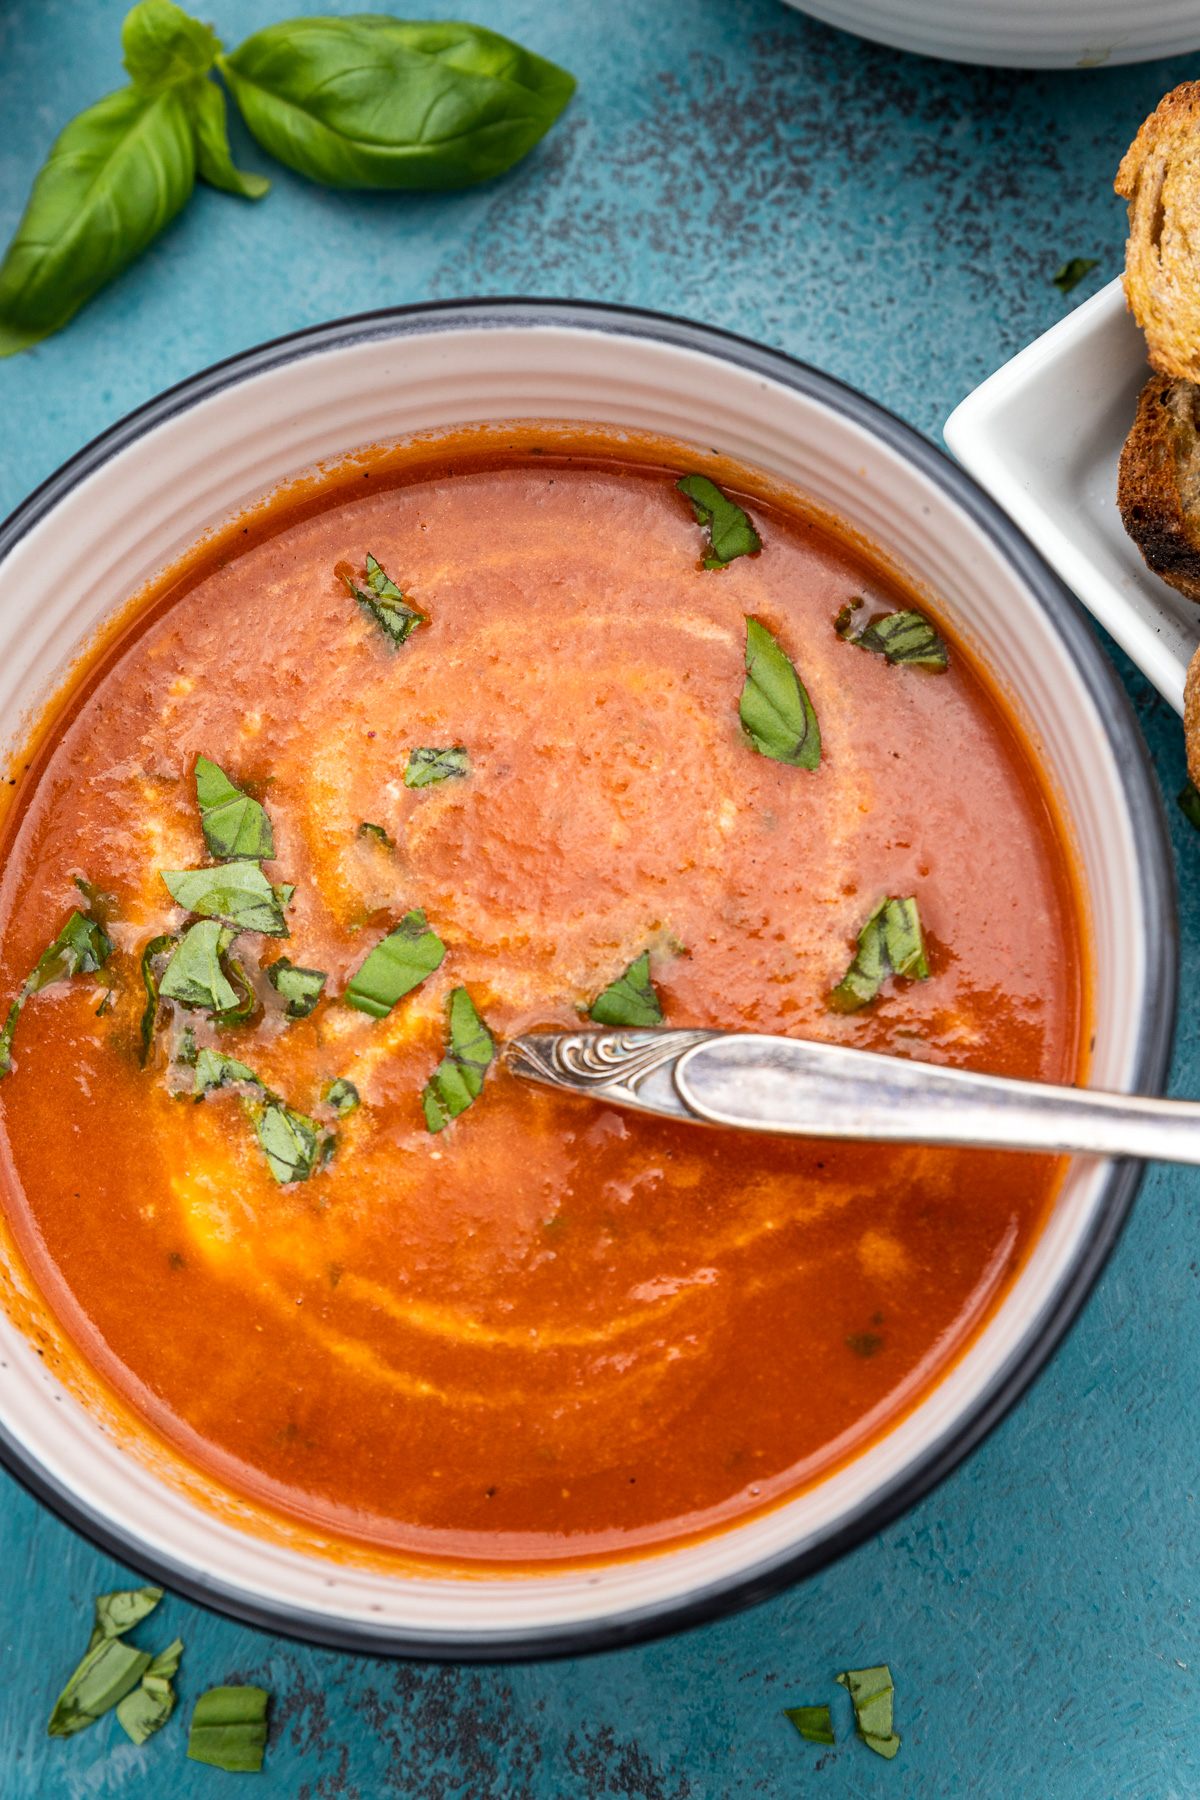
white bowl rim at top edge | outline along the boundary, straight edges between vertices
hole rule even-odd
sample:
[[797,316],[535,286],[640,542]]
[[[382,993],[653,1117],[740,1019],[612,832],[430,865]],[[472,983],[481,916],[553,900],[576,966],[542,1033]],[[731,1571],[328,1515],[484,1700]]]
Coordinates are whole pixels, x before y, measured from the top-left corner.
[[[232,358],[154,399],[72,458],[0,526],[0,739],[11,746],[97,626],[200,533],[284,480],[358,448],[441,426],[521,418],[597,421],[707,446],[786,478],[866,534],[931,593],[955,630],[983,656],[1024,720],[1066,811],[1087,890],[1096,988],[1095,1085],[1156,1095],[1166,1082],[1176,998],[1173,870],[1157,786],[1126,694],[1073,599],[1004,513],[942,451],[861,394],[787,356],[710,328],[631,309],[578,302],[491,299],[394,309],[310,329]],[[537,1658],[617,1646],[718,1616],[771,1595],[880,1529],[950,1471],[1022,1395],[1083,1304],[1120,1230],[1140,1177],[1139,1164],[1078,1159],[1028,1260],[987,1323],[929,1393],[864,1450],[793,1498],[697,1543],[560,1573],[465,1578],[383,1575],[283,1549],[226,1524],[114,1446],[0,1313],[0,1461],[65,1519],[123,1561],[196,1600],[265,1629],[361,1652],[471,1660]],[[87,574],[81,585],[61,583],[63,561]]]

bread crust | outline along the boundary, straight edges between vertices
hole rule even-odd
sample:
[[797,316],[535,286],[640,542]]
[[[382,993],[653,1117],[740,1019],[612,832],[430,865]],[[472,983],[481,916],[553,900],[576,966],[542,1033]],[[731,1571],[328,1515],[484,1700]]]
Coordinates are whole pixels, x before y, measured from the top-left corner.
[[1124,284],[1128,304],[1145,333],[1152,367],[1178,380],[1200,381],[1200,82],[1188,82],[1171,91],[1143,124],[1121,163],[1115,183],[1116,191],[1130,203]]
[[1185,683],[1185,694],[1184,725],[1188,772],[1193,783],[1200,789],[1200,649],[1198,649],[1191,661]]
[[1200,389],[1156,374],[1140,393],[1134,424],[1123,447],[1118,478],[1117,501],[1125,529],[1138,546],[1148,566],[1169,584],[1200,605],[1200,435]]

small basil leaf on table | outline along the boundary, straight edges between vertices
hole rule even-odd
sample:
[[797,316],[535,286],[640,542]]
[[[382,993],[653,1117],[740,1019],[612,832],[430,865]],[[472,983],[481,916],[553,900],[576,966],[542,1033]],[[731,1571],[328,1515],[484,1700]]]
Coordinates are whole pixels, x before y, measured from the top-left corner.
[[236,1014],[245,1004],[231,984],[223,968],[221,959],[234,934],[218,920],[204,920],[186,929],[164,972],[159,985],[159,996],[188,1008],[210,1010],[217,1014]]
[[100,923],[94,918],[74,910],[59,934],[43,953],[10,1006],[0,1037],[0,1079],[11,1071],[13,1038],[20,1015],[28,999],[48,986],[71,978],[78,973],[94,973],[104,966],[115,948]]
[[150,1653],[138,1650],[115,1637],[104,1637],[86,1653],[57,1700],[47,1728],[51,1737],[67,1737],[88,1726],[119,1702],[141,1679],[152,1659]]
[[697,523],[709,529],[710,553],[704,560],[705,569],[722,569],[738,557],[761,550],[761,541],[745,512],[733,502],[708,478],[698,474],[690,474],[679,481],[676,486],[691,502]]
[[160,870],[159,874],[173,899],[191,913],[204,917],[219,919],[236,928],[276,936],[288,935],[280,894],[264,875],[257,861],[225,862],[217,867],[189,870]]
[[407,913],[400,922],[369,954],[346,988],[344,998],[348,1004],[377,1018],[386,1017],[398,1000],[417,986],[439,967],[445,955],[445,945],[428,926],[423,910],[418,909]]
[[489,1029],[478,1013],[465,987],[458,987],[449,996],[447,1053],[422,1092],[422,1105],[428,1130],[440,1132],[451,1118],[459,1116],[481,1092],[487,1070],[495,1053],[494,1039]]
[[894,1757],[900,1747],[901,1740],[893,1731],[893,1704],[894,1690],[889,1668],[884,1665],[869,1669],[844,1671],[836,1676],[838,1683],[846,1687],[850,1693],[855,1714],[857,1735],[872,1749],[889,1760]]
[[576,86],[570,74],[493,32],[461,22],[410,22],[381,14],[295,19],[257,31],[219,65],[251,132],[269,153],[312,181],[338,188],[453,188],[492,178],[523,157],[553,124]]
[[196,792],[202,827],[210,854],[220,860],[247,859],[260,861],[273,858],[275,853],[272,826],[264,808],[234,785],[216,764],[200,755],[195,768]]
[[198,1698],[193,1711],[187,1752],[188,1758],[229,1771],[255,1772],[261,1769],[267,1735],[266,1716],[269,1691],[253,1686],[216,1687]]
[[183,1649],[182,1640],[176,1639],[171,1645],[154,1657],[142,1677],[140,1685],[131,1690],[118,1704],[116,1710],[118,1722],[135,1745],[143,1743],[170,1719],[177,1699],[171,1681],[178,1669]]
[[199,1051],[195,1059],[194,1096],[197,1101],[203,1098],[210,1089],[238,1082],[252,1083],[261,1089],[262,1085],[253,1071],[246,1065],[238,1060],[204,1048]]
[[836,1741],[832,1725],[831,1712],[828,1705],[814,1705],[782,1709],[785,1715],[793,1724],[802,1737],[811,1742],[832,1746]]
[[748,616],[745,658],[747,675],[739,701],[739,714],[743,727],[757,751],[774,760],[810,771],[818,768],[821,751],[821,734],[816,714],[794,666],[770,632],[755,619]]
[[395,846],[394,841],[383,826],[373,822],[363,821],[358,826],[356,836],[372,838],[387,849],[394,850]]
[[1050,279],[1064,297],[1074,290],[1098,264],[1096,259],[1074,257],[1064,262]]
[[633,961],[618,978],[602,991],[590,1007],[589,1015],[593,1021],[604,1026],[617,1027],[651,1028],[663,1024],[663,1014],[660,1002],[651,982],[649,970],[649,952],[645,951]]
[[152,1613],[162,1599],[163,1589],[152,1586],[146,1586],[139,1589],[114,1591],[98,1595],[94,1604],[94,1626],[88,1647],[89,1651],[104,1639],[118,1637],[127,1632]]
[[0,268],[0,356],[22,350],[61,328],[86,301],[131,263],[187,201],[194,185],[195,151],[187,111],[174,87],[153,94],[128,86],[100,100],[66,124],[35,180],[29,201]]
[[281,1184],[307,1180],[332,1157],[336,1142],[332,1133],[321,1131],[310,1118],[292,1109],[273,1096],[264,1102],[249,1098],[243,1103],[272,1175]]
[[369,591],[365,591],[357,585],[350,574],[339,571],[347,589],[368,615],[383,631],[395,648],[401,647],[416,628],[427,621],[427,616],[411,606],[400,589],[387,575],[372,554],[368,553],[366,559],[367,578]]
[[1189,778],[1177,796],[1177,804],[1194,828],[1200,831],[1200,792]]
[[358,1108],[361,1102],[358,1090],[347,1078],[337,1078],[322,1093],[322,1102],[335,1110],[340,1117],[346,1116]]
[[830,1008],[843,1013],[857,1011],[875,999],[884,981],[894,975],[916,980],[929,979],[929,969],[916,899],[907,897],[902,899],[885,898],[876,905],[858,935],[858,947],[843,979],[829,996]]
[[891,664],[921,667],[934,672],[942,672],[949,666],[948,646],[925,616],[912,609],[879,616],[856,634],[842,628],[842,620],[848,620],[849,609],[844,608],[838,617],[838,633],[860,648],[882,656]]
[[417,747],[410,752],[404,776],[405,786],[411,789],[420,789],[448,779],[468,777],[471,771],[468,752],[461,746],[443,748]]
[[268,980],[286,1002],[286,1016],[293,1019],[301,1019],[310,1015],[316,1006],[327,978],[326,972],[295,966],[286,956],[271,964],[266,971]]

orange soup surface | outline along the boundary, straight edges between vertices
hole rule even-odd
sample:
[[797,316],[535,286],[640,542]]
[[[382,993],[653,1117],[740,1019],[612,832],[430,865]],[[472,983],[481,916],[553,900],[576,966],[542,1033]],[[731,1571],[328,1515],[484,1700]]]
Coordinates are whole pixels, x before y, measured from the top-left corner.
[[[945,672],[894,664],[839,635],[834,621],[855,598],[854,626],[918,603],[859,546],[726,464],[721,485],[747,508],[763,549],[707,569],[708,535],[675,482],[696,465],[678,447],[541,444],[532,427],[516,446],[358,466],[226,537],[140,613],[62,712],[9,823],[0,912],[5,1005],[92,884],[112,952],[102,971],[55,982],[26,1001],[0,1092],[4,1208],[23,1261],[79,1355],[172,1452],[257,1506],[349,1542],[458,1564],[608,1556],[711,1530],[798,1491],[883,1429],[945,1370],[1002,1294],[1038,1232],[1062,1174],[1056,1160],[986,1152],[791,1141],[665,1123],[521,1083],[496,1055],[472,1104],[432,1132],[421,1096],[446,1052],[448,996],[462,987],[498,1044],[528,1028],[580,1029],[595,998],[644,952],[666,1024],[810,1036],[1002,1075],[1073,1081],[1084,993],[1070,867],[1028,749],[967,654],[952,640]],[[267,883],[294,885],[284,938],[244,930],[222,957],[247,1018],[220,1025],[209,1008],[161,1002],[142,1067],[143,952],[162,936],[152,975],[195,921],[158,873],[214,867],[197,802],[198,757],[263,806],[274,834]],[[739,721],[749,617],[763,625],[796,668],[820,724],[820,766],[799,768],[756,750]],[[917,901],[930,976],[887,979],[873,1002],[844,1015],[829,1006],[870,912],[885,895]],[[445,958],[381,1018],[353,1008],[344,992],[369,951],[418,908]],[[310,1120],[330,1158],[301,1181],[278,1180],[253,1126],[266,1092]],[[370,596],[368,552],[422,617],[399,646],[343,578]],[[308,1016],[293,1018],[265,972],[281,957],[327,978]],[[198,1057],[208,1049],[253,1071],[192,1098]],[[405,785],[415,749],[465,751],[447,778]],[[361,1101],[343,1116],[323,1096],[341,1079]]]

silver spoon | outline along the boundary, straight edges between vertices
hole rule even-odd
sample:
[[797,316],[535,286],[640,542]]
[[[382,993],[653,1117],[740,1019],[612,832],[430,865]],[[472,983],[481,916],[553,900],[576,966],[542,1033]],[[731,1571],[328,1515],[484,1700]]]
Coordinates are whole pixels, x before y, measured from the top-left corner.
[[813,1041],[713,1031],[658,1029],[525,1034],[510,1041],[504,1055],[516,1075],[611,1104],[677,1120],[777,1134],[1131,1157],[1200,1164],[1200,1105],[1002,1078]]

